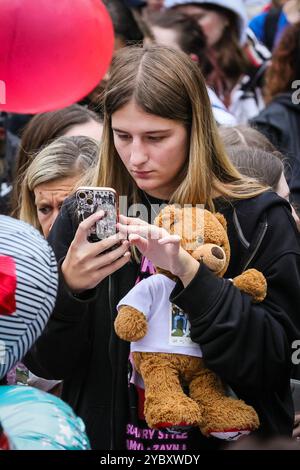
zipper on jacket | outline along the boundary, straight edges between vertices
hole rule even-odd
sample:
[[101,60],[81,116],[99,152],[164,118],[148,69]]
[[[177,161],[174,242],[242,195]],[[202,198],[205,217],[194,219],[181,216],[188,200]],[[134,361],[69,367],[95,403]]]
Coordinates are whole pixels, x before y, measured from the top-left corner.
[[247,269],[247,268],[250,264],[254,258],[260,247],[266,233],[268,226],[268,224],[267,219],[263,224],[263,226],[261,234],[258,240],[254,250],[250,256],[243,269],[243,271]]
[[[113,356],[112,352],[113,344],[113,335],[111,330],[109,346],[109,354],[111,359],[112,375],[112,389],[111,412],[111,429],[110,450],[115,449],[115,442],[114,435],[115,431],[114,426],[115,402],[115,394],[116,374],[114,366]],[[108,278],[108,293],[109,299],[110,317],[112,323],[113,317],[113,294],[112,277],[111,274]],[[111,323],[111,328],[113,328],[113,324]]]
[[250,244],[246,239],[244,235],[239,221],[237,215],[235,208],[233,210],[233,221],[238,234],[238,236],[243,246],[248,250],[250,246]]

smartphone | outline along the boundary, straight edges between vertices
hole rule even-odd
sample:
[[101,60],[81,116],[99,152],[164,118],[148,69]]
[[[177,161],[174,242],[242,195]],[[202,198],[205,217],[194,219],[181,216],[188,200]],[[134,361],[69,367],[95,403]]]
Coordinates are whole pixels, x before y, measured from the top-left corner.
[[97,221],[94,227],[92,227],[88,240],[91,242],[97,242],[115,234],[117,231],[116,225],[118,221],[118,200],[116,191],[114,189],[107,187],[79,187],[76,191],[76,200],[77,212],[79,223],[92,214],[100,210],[103,210],[105,214],[101,220]]

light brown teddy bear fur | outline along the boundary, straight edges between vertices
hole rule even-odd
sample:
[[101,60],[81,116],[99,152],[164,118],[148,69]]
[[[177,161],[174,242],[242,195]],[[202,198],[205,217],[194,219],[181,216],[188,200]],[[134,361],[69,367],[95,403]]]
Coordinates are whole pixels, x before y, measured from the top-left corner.
[[[202,358],[179,354],[170,354],[147,352],[134,352],[133,356],[136,369],[143,378],[145,386],[145,401],[144,412],[146,421],[149,427],[156,428],[173,425],[198,425],[202,433],[208,436],[212,431],[223,432],[231,430],[255,430],[259,425],[259,420],[255,410],[242,401],[226,396],[225,390],[221,381],[213,372],[206,368]],[[213,214],[209,211],[193,207],[188,207],[183,210],[173,205],[165,207],[155,221],[156,225],[167,229],[169,233],[181,235],[181,245],[197,260],[204,263],[218,276],[223,276],[227,269],[230,257],[230,249],[225,218],[220,214]],[[137,341],[145,336],[148,332],[147,320],[144,314],[132,307],[122,305],[119,310],[115,323],[115,330],[119,337],[128,341]],[[266,294],[266,281],[263,275],[254,269],[250,269],[231,281],[236,287],[252,296],[254,302],[261,302]],[[172,274],[157,267],[157,272],[162,273],[169,277],[174,278]],[[189,397],[183,392],[182,383],[187,384],[189,391]]]

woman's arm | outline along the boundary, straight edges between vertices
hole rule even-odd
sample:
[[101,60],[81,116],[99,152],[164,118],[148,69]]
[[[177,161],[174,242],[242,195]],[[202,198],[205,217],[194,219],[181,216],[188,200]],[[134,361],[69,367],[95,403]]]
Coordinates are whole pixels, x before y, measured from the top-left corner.
[[184,289],[179,281],[171,295],[170,300],[188,313],[191,324],[191,336],[193,340],[201,345],[203,356],[208,367],[215,371],[222,379],[231,384],[236,384],[249,389],[272,390],[280,388],[283,377],[288,377],[290,372],[292,349],[292,343],[295,338],[295,330],[292,320],[300,304],[299,274],[300,270],[300,257],[292,253],[284,255],[279,259],[264,272],[268,285],[268,292],[266,300],[260,304],[253,304],[250,296],[239,291],[229,280],[216,278],[205,265],[201,266],[192,282]]
[[68,211],[71,207],[71,201],[68,201],[62,208],[58,217],[52,229],[48,240],[52,247],[59,262],[59,285],[56,303],[54,310],[44,331],[38,340],[25,357],[24,361],[28,368],[34,373],[45,378],[60,379],[65,379],[71,374],[74,367],[78,367],[78,361],[85,358],[88,351],[88,335],[89,315],[88,317],[89,304],[96,292],[90,291],[90,298],[84,302],[73,296],[65,283],[61,270],[61,264],[73,239],[75,232],[73,225],[71,213]]
[[[56,305],[44,332],[26,357],[25,362],[31,371],[46,378],[65,379],[72,373],[73,369],[86,361],[89,354],[91,344],[90,337],[96,299],[105,285],[102,281],[110,274],[127,263],[129,258],[128,243],[124,243],[109,253],[101,255],[106,249],[116,244],[116,236],[93,244],[88,242],[87,238],[90,227],[103,215],[95,213],[79,225],[77,231],[73,219],[72,207],[73,201],[69,200],[64,204],[58,217],[50,233],[49,240],[59,262],[59,287]],[[101,283],[100,288],[96,288]]]
[[[290,215],[284,206],[278,205],[267,212],[268,228],[262,244],[251,267],[258,269],[263,273],[267,281],[267,297],[261,304],[253,303],[251,297],[237,289],[229,280],[217,278],[203,265],[186,288],[179,281],[169,299],[188,313],[190,318],[192,339],[200,344],[208,367],[220,375],[225,381],[252,389],[268,390],[280,388],[283,378],[290,374],[293,341],[300,338],[300,319],[299,315],[300,295],[300,251],[297,232]],[[239,257],[239,253],[233,251],[232,256]]]

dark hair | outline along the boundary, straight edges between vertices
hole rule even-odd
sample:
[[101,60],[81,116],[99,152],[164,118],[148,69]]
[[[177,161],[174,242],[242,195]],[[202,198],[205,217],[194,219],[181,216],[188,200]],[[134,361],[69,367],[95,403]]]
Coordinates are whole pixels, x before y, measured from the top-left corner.
[[103,0],[103,1],[110,16],[113,24],[115,35],[124,41],[125,45],[129,45],[135,42],[143,41],[143,36],[144,36],[141,25],[142,20],[137,21],[137,14],[125,4],[125,2],[121,0]]
[[18,208],[19,204],[18,202],[21,184],[25,173],[35,154],[45,146],[55,139],[62,136],[73,126],[87,123],[92,120],[100,123],[101,120],[98,114],[91,110],[77,104],[75,104],[60,110],[42,113],[35,115],[25,127],[22,133],[20,145],[16,161],[14,180],[11,202],[11,216],[18,218],[19,213]]
[[281,7],[283,2],[281,1],[283,0],[272,0],[271,3],[273,7],[279,7],[277,8]]
[[230,159],[242,175],[248,176],[255,179],[264,185],[269,186],[276,190],[281,176],[284,171],[284,166],[282,161],[279,157],[273,153],[262,150],[258,148],[253,148],[242,146],[227,147],[227,153]]
[[169,10],[164,12],[158,12],[152,13],[147,16],[147,23],[149,24],[150,28],[154,26],[166,29],[171,29],[178,33],[178,42],[181,50],[189,55],[194,54],[197,56],[201,70],[206,77],[212,70],[212,65],[208,58],[205,35],[195,19],[190,16],[186,15],[174,10]]
[[266,101],[269,102],[277,95],[284,92],[290,91],[292,82],[300,77],[300,23],[297,23],[286,28],[278,44],[274,49],[271,64],[266,73],[266,84],[265,89]]

